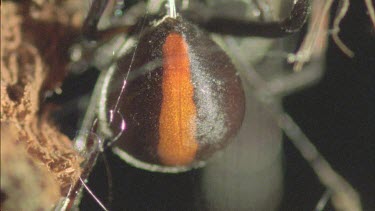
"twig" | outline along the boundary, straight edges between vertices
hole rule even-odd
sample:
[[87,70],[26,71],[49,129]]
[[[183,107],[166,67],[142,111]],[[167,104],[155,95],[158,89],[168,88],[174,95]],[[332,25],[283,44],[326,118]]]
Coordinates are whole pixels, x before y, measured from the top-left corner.
[[329,190],[326,190],[319,201],[318,202],[315,208],[315,211],[323,211],[323,210],[327,204],[328,200],[331,198],[332,194],[333,193]]
[[375,29],[375,13],[374,6],[372,2],[372,0],[365,0],[365,3],[368,10],[368,13],[373,24],[373,25]]
[[308,31],[305,38],[302,43],[298,51],[294,54],[290,54],[288,57],[288,63],[295,63],[293,67],[294,71],[300,71],[306,62],[310,61],[311,55],[316,51],[321,51],[321,49],[315,47],[320,36],[324,36],[327,27],[326,26],[329,14],[329,11],[332,5],[333,0],[328,0],[326,1],[315,1],[314,3],[313,14],[314,16],[310,23]]
[[338,10],[338,13],[335,17],[333,25],[332,36],[333,40],[341,50],[341,51],[349,57],[351,58],[354,57],[354,52],[348,48],[340,38],[339,39],[338,33],[340,32],[340,28],[339,26],[342,20],[345,16],[347,13],[349,6],[350,5],[349,0],[344,0],[340,1],[340,6]]
[[360,211],[362,210],[359,194],[357,192],[345,179],[336,172],[332,168],[326,159],[321,155],[317,149],[302,131],[299,127],[289,115],[285,113],[279,113],[278,118],[280,127],[281,127],[304,158],[311,166],[318,177],[321,183],[329,189],[332,193],[332,201],[333,205],[337,210]]

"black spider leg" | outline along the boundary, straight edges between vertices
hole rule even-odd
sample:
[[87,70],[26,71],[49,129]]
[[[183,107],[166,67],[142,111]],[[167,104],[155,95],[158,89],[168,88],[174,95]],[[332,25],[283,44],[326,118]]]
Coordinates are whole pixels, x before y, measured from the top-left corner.
[[[91,5],[87,16],[84,21],[82,28],[82,34],[83,38],[89,41],[104,41],[107,37],[111,39],[112,35],[117,33],[112,29],[117,29],[115,28],[107,30],[98,30],[98,24],[104,12],[104,11],[108,4],[109,0],[93,0]],[[103,146],[99,146],[99,148],[93,152],[87,160],[81,177],[84,182],[89,176],[96,163],[97,159],[101,155],[105,164],[108,182],[108,191],[107,206],[110,207],[112,203],[113,199],[112,194],[112,175],[110,171],[108,161],[103,150]],[[81,190],[84,184],[78,183],[74,189],[75,190]],[[74,193],[71,197],[76,201],[75,204],[77,204],[77,199],[75,199],[76,195]],[[79,204],[79,198],[78,201]]]
[[104,41],[108,39],[110,39],[114,36],[120,33],[127,33],[132,31],[133,27],[131,26],[127,26],[115,27],[102,30],[98,30],[98,24],[103,13],[108,4],[109,0],[93,0],[88,14],[84,21],[82,28],[82,34],[85,39],[91,41]]
[[225,34],[244,37],[247,36],[256,36],[272,38],[281,37],[289,35],[299,31],[305,23],[310,12],[311,6],[311,0],[298,0],[294,5],[291,12],[289,17],[281,21],[263,22],[248,21],[244,20],[230,18],[226,17],[209,17],[203,18],[198,16],[187,18],[191,21],[195,23],[206,30],[214,33]]
[[97,26],[102,15],[105,9],[108,4],[108,0],[94,0],[91,6],[88,14],[83,24],[82,31],[83,36],[87,39],[90,40],[97,40],[98,38],[98,31]]

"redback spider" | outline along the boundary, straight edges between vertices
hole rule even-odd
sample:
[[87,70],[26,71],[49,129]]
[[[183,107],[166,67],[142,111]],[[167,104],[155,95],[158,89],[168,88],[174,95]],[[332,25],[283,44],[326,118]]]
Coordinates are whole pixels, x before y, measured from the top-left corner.
[[[103,72],[99,80],[83,124],[83,134],[76,139],[77,150],[88,152],[88,161],[83,178],[87,176],[95,162],[97,154],[104,148],[113,145],[116,154],[133,166],[150,171],[177,173],[203,166],[205,162],[212,154],[226,146],[228,142],[236,137],[246,113],[245,108],[253,103],[246,97],[237,67],[220,47],[210,39],[205,31],[236,36],[244,36],[279,37],[298,32],[305,22],[310,8],[308,0],[300,0],[295,3],[289,17],[283,21],[262,23],[215,16],[202,17],[187,14],[181,17],[170,0],[167,15],[161,17],[150,15],[135,21],[132,26],[98,31],[97,25],[108,2],[96,0],[92,4],[83,29],[84,36],[90,40],[107,39],[118,32],[127,32],[128,36],[134,36],[138,29],[142,29],[137,44],[133,45],[129,40],[123,43],[120,49],[115,52],[111,59],[114,63],[107,71]],[[88,147],[95,135],[100,141],[92,153]],[[85,131],[91,131],[94,136],[87,136]]]
[[[280,22],[270,22],[260,24],[221,17],[201,18],[191,17],[197,25],[193,24],[179,15],[173,1],[169,1],[169,10],[167,15],[157,18],[152,16],[143,18],[133,26],[126,28],[127,34],[132,34],[137,26],[143,29],[136,45],[117,57],[103,78],[98,104],[98,110],[93,112],[97,117],[96,134],[103,138],[113,140],[102,144],[101,148],[112,145],[115,153],[127,162],[136,167],[151,171],[166,172],[172,173],[186,171],[192,168],[203,166],[205,161],[214,153],[227,145],[236,135],[242,123],[245,113],[245,97],[240,77],[230,58],[226,54],[199,26],[211,32],[241,36],[281,37],[298,31],[303,26],[309,12],[310,5],[308,0],[299,0],[293,7],[290,17]],[[116,28],[105,31],[98,31],[97,25],[109,1],[95,0],[92,4],[90,10],[83,27],[83,35],[90,40],[107,38]],[[112,125],[122,125],[121,134],[114,134]],[[130,48],[126,42],[122,47]],[[118,51],[124,52],[122,48]]]

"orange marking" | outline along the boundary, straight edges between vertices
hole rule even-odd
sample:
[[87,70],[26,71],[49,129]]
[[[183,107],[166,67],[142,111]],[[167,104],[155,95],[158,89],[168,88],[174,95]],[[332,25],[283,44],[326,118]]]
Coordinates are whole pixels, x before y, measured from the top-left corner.
[[194,159],[198,148],[198,144],[195,138],[196,124],[195,126],[196,109],[193,98],[194,94],[194,89],[191,80],[188,47],[183,37],[175,32],[168,35],[163,46],[163,76],[162,89],[163,97],[159,122],[159,132],[158,155],[162,163],[166,165],[189,165]]

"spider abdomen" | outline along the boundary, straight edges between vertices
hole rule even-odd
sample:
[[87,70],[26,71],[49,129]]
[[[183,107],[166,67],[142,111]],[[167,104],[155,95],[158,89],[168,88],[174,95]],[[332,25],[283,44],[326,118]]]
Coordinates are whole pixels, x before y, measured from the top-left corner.
[[[117,108],[126,121],[126,129],[116,144],[114,151],[127,161],[135,166],[150,170],[163,171],[168,168],[181,169],[187,169],[208,158],[215,152],[225,146],[237,133],[242,123],[245,110],[245,98],[240,79],[230,59],[221,48],[204,33],[194,26],[179,19],[166,18],[157,25],[145,31],[141,36],[136,48],[119,60],[108,84],[105,99],[105,106],[106,110]],[[125,89],[121,91],[124,80],[129,72]]]

